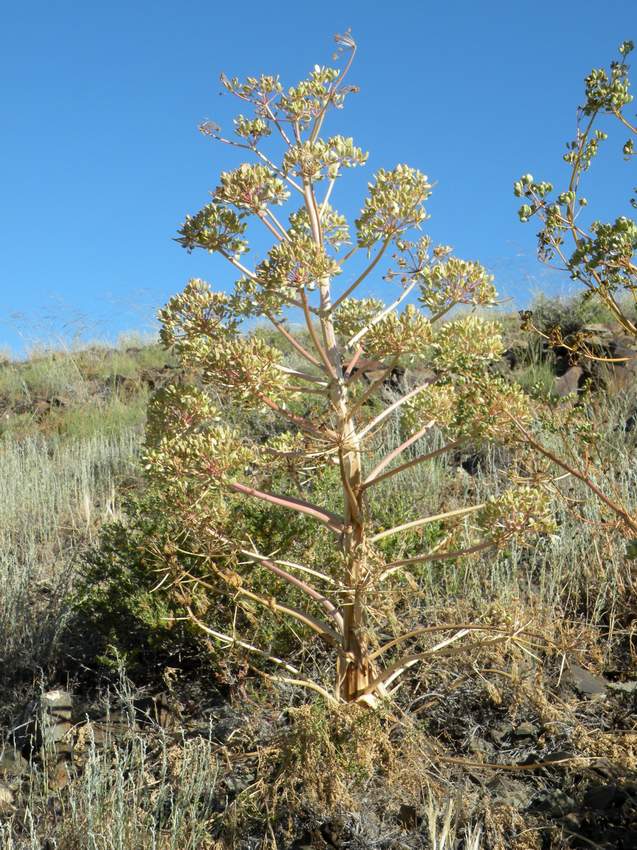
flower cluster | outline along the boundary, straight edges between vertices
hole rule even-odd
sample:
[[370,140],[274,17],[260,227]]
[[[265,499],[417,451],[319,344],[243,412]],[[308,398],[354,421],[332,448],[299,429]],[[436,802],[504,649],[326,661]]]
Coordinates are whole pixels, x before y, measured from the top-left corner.
[[250,145],[255,146],[259,140],[271,134],[271,128],[268,122],[258,117],[253,119],[249,119],[240,114],[234,121],[235,129],[235,133],[240,137],[246,140]]
[[180,236],[176,241],[189,251],[199,247],[211,252],[219,252],[228,256],[235,256],[240,255],[248,250],[247,242],[240,238],[248,226],[244,220],[244,214],[238,214],[217,202],[213,201],[193,216],[188,215],[184,223],[178,232]]
[[238,324],[234,314],[232,299],[226,294],[212,291],[208,283],[200,279],[191,279],[182,292],[172,297],[158,313],[158,317],[161,323],[160,338],[165,348],[173,348],[179,356],[183,347],[188,347],[192,338],[202,337],[221,340],[236,336],[238,332]]
[[164,345],[174,350],[184,366],[196,370],[211,388],[230,395],[245,406],[260,405],[265,396],[274,401],[283,398],[287,384],[286,376],[279,368],[282,356],[280,351],[254,336],[241,335],[238,326],[237,308],[241,306],[241,298],[211,291],[207,283],[197,279],[190,281],[182,293],[172,298],[159,314],[162,325],[160,336]]
[[293,295],[301,288],[313,289],[322,278],[333,277],[341,273],[341,268],[326,252],[322,246],[318,245],[308,234],[294,233],[291,238],[274,245],[267,257],[256,267],[256,275],[260,284],[264,289],[275,292],[280,291]]
[[[630,82],[628,78],[628,66],[623,62],[615,62],[611,65],[610,76],[605,69],[595,69],[585,78],[585,86],[586,102],[583,108],[585,114],[590,115],[598,111],[615,113],[619,111],[625,106],[632,102],[633,97],[630,93]],[[627,41],[620,44],[619,53],[625,58],[634,48],[633,42]]]
[[437,332],[433,341],[434,361],[435,367],[446,372],[472,372],[497,359],[502,353],[504,348],[499,324],[474,315],[469,315],[443,324]]
[[375,182],[369,184],[369,194],[359,217],[356,222],[358,244],[362,247],[371,247],[380,240],[396,239],[403,232],[421,224],[427,217],[423,204],[430,195],[432,187],[426,176],[416,169],[400,164],[391,171],[379,170],[375,176]]
[[220,412],[207,394],[197,387],[186,385],[169,385],[154,394],[148,406],[145,439],[145,445],[148,449],[157,447],[168,434],[172,438],[183,438],[190,434],[200,433],[221,422]]
[[305,183],[317,182],[325,178],[336,178],[341,168],[348,168],[364,165],[369,155],[354,145],[353,139],[340,136],[335,136],[325,140],[307,141],[291,146],[286,152],[283,159],[283,173],[300,177]]
[[362,344],[365,352],[370,358],[385,359],[389,357],[397,357],[411,361],[418,357],[422,357],[430,348],[432,337],[431,323],[419,310],[412,305],[408,305],[401,313],[391,312],[381,320],[372,325],[362,338]]
[[403,426],[410,432],[415,432],[428,422],[433,421],[453,439],[468,440],[474,442],[492,441],[504,444],[517,440],[517,432],[510,417],[527,426],[532,416],[528,399],[519,387],[506,381],[502,378],[485,373],[479,376],[466,376],[453,382],[443,382],[427,385],[404,405],[402,415]]
[[[392,257],[396,267],[388,270],[383,277],[387,282],[399,278],[401,285],[405,286],[415,280],[421,279],[423,271],[429,266],[431,259],[430,254],[431,238],[427,236],[420,236],[417,240],[397,239],[395,243],[397,250]],[[433,252],[437,252],[447,249],[437,248]]]
[[205,383],[224,397],[230,397],[246,409],[261,409],[265,399],[275,403],[286,399],[288,380],[286,374],[280,370],[282,355],[280,351],[256,336],[238,336],[221,341],[203,337],[193,338],[187,348],[181,347],[181,361],[186,366],[200,370]]
[[277,107],[286,117],[289,121],[297,123],[301,127],[307,126],[311,121],[319,116],[330,102],[335,108],[342,108],[346,95],[358,89],[352,86],[337,88],[336,84],[340,75],[338,69],[315,65],[307,79],[301,81],[294,87],[289,88],[287,92],[281,96],[277,103]]
[[[337,250],[343,245],[351,242],[349,228],[346,217],[332,208],[328,203],[322,209],[320,217],[323,241]],[[289,216],[290,232],[292,236],[298,233],[311,235],[311,226],[306,207],[302,207]]]
[[220,423],[218,412],[206,394],[196,388],[187,386],[179,387],[173,386],[156,394],[150,402],[144,456],[145,467],[152,479],[165,489],[178,488],[194,481],[202,482],[206,490],[216,490],[228,473],[239,473],[254,460],[254,452],[245,443],[238,431]]
[[[569,187],[552,198],[553,186],[547,182],[538,182],[528,173],[514,183],[514,195],[525,200],[517,212],[521,221],[526,222],[535,215],[543,223],[538,235],[538,256],[544,262],[561,262],[572,278],[579,280],[605,303],[623,327],[632,334],[636,334],[636,326],[617,301],[616,292],[622,288],[632,293],[637,290],[637,276],[633,259],[637,246],[637,223],[626,216],[620,216],[612,223],[593,221],[588,229],[579,214],[589,201],[578,192],[582,178],[589,169],[602,144],[609,136],[595,124],[604,113],[612,115],[635,136],[637,129],[623,114],[625,107],[632,102],[626,57],[634,48],[633,42],[625,41],[619,47],[620,58],[610,64],[609,70],[595,68],[585,79],[585,102],[578,112],[578,123],[575,138],[568,142],[563,159],[570,167]],[[630,138],[623,146],[623,155],[627,160],[635,154],[634,139]],[[574,249],[570,256],[565,248],[566,235],[573,239]],[[632,197],[630,204],[637,208],[637,201]]]
[[445,430],[450,428],[455,421],[458,402],[457,393],[452,385],[446,384],[431,383],[426,385],[414,396],[405,403],[402,408],[401,423],[407,433],[414,433],[419,430],[428,422],[433,422],[441,429]]
[[256,77],[247,77],[245,81],[241,82],[238,77],[228,78],[222,73],[220,79],[225,88],[231,93],[243,100],[253,103],[261,117],[269,114],[267,108],[273,99],[284,90],[277,76],[263,75]]
[[524,425],[528,425],[531,419],[531,410],[529,400],[520,387],[500,377],[485,373],[479,376],[469,376],[455,383],[456,405],[454,418],[449,427],[455,438],[468,439],[474,443],[489,442],[496,442],[501,444],[514,443],[519,436],[511,418]]
[[593,222],[591,226],[592,237],[580,239],[578,246],[570,259],[574,266],[581,266],[588,272],[599,270],[603,272],[605,282],[611,291],[621,287],[637,292],[637,277],[632,259],[637,249],[637,222],[625,216],[621,216],[612,223]]
[[337,335],[346,342],[358,333],[370,323],[372,319],[382,311],[385,305],[380,299],[370,298],[360,299],[348,298],[339,305],[333,316],[333,322]]
[[467,261],[452,257],[446,259],[436,260],[421,271],[420,295],[419,299],[422,304],[432,311],[440,311],[457,304],[486,305],[493,304],[497,295],[493,275],[488,274],[480,263],[473,261]]
[[278,178],[265,166],[258,164],[243,164],[234,171],[222,173],[220,186],[215,190],[214,197],[217,202],[224,202],[257,214],[266,209],[268,205],[281,205],[289,198],[289,193],[283,181]]
[[485,506],[477,515],[477,523],[496,545],[502,545],[510,541],[523,542],[529,533],[552,533],[555,529],[555,521],[547,495],[542,489],[524,486],[509,489],[499,496],[490,498]]

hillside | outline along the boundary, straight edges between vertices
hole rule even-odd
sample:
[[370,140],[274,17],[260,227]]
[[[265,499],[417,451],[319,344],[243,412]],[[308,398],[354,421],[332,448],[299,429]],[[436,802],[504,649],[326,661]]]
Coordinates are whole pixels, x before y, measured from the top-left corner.
[[[396,615],[432,628],[422,645],[434,660],[411,673],[396,700],[375,714],[364,709],[344,717],[311,691],[274,683],[243,651],[181,622],[179,606],[157,579],[158,558],[195,556],[177,539],[168,519],[154,512],[139,458],[150,394],[190,378],[160,346],[124,344],[116,348],[94,346],[78,351],[44,351],[0,366],[0,848],[11,850],[243,848],[499,848],[513,850],[577,847],[637,847],[637,677],[635,673],[635,573],[624,533],[590,488],[573,476],[563,476],[554,509],[557,530],[530,543],[425,566],[400,584]],[[508,348],[496,368],[535,398],[538,417],[590,423],[590,464],[597,486],[633,511],[637,505],[635,346],[601,315],[576,302],[564,305],[545,300],[536,306],[534,324],[543,334],[561,326],[561,345],[520,329],[517,317],[504,317]],[[498,491],[508,454],[465,446],[431,465],[407,470],[380,489],[377,498],[388,526],[417,517],[435,491],[452,508],[468,494],[482,498]],[[241,611],[273,655],[284,646],[295,664],[291,627],[276,619],[267,626],[254,610]],[[482,628],[459,652],[434,653],[446,624]],[[370,401],[380,409],[411,387],[412,373],[397,368]],[[253,517],[273,540],[294,533],[274,511]],[[245,419],[227,402],[224,418],[260,434],[272,433],[270,421]],[[328,650],[310,640],[302,659],[320,676]],[[557,427],[548,447],[557,454],[573,450]],[[352,378],[371,383],[374,363],[367,363]],[[327,472],[318,495],[330,506],[330,480]],[[292,347],[285,352],[288,367],[297,367]]]

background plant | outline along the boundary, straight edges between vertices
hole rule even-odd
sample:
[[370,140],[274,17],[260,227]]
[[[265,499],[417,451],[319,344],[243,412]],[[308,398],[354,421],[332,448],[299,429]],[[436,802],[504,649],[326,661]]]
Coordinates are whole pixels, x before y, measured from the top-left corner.
[[[637,224],[630,216],[620,215],[612,222],[592,221],[588,226],[581,220],[589,201],[582,195],[580,185],[609,135],[601,128],[603,119],[608,118],[630,134],[622,149],[624,160],[632,161],[637,126],[626,110],[633,100],[630,90],[629,66],[625,61],[634,48],[633,41],[624,41],[619,47],[619,59],[611,62],[610,69],[593,69],[585,80],[585,100],[578,110],[575,138],[567,143],[563,158],[570,172],[566,188],[556,194],[550,181],[537,181],[528,173],[514,183],[514,194],[526,200],[517,213],[524,223],[536,216],[542,223],[538,236],[538,256],[543,262],[560,267],[585,287],[584,298],[595,301],[629,334],[636,338],[635,307],[637,300],[637,265],[633,262],[637,243]],[[580,428],[569,432],[561,453],[549,452],[541,442],[520,429],[534,448],[569,474],[582,480],[612,513],[623,530],[633,538],[637,531],[637,522],[632,508],[617,491],[610,491],[602,469],[595,465],[593,444],[597,436],[589,425],[581,421]],[[590,344],[586,330],[555,324],[539,328],[532,312],[523,312],[523,326],[540,333],[552,346],[559,346],[569,352],[574,363],[579,356],[609,364],[627,359],[598,354]],[[552,424],[553,431],[564,429],[559,421]],[[629,205],[637,208],[637,201],[632,197]],[[571,435],[583,437],[583,442],[571,439]],[[634,538],[627,551],[632,556]]]
[[[619,324],[630,334],[637,336],[634,311],[637,294],[637,267],[633,259],[637,246],[637,226],[634,219],[624,214],[609,223],[594,219],[588,226],[581,220],[589,202],[581,191],[581,183],[608,137],[604,119],[620,125],[629,135],[622,148],[624,159],[630,162],[635,154],[634,145],[637,128],[634,118],[626,113],[633,99],[630,89],[629,66],[625,61],[634,48],[633,41],[625,41],[619,47],[619,59],[611,62],[610,69],[593,69],[585,80],[585,101],[578,109],[575,138],[568,142],[563,159],[569,168],[569,175],[563,191],[555,192],[551,182],[535,180],[532,174],[526,174],[514,183],[514,194],[526,200],[518,212],[521,221],[526,222],[536,216],[542,224],[538,236],[538,256],[544,262],[559,265],[584,286],[587,294],[600,300]],[[635,209],[637,202],[633,196],[629,204]]]

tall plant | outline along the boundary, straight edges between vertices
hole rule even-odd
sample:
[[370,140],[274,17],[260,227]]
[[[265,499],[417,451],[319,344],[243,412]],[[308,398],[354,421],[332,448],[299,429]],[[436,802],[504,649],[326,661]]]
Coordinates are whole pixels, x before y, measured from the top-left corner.
[[[455,305],[489,305],[496,297],[492,278],[479,263],[456,259],[447,246],[432,247],[428,237],[416,234],[427,217],[424,206],[433,186],[422,172],[402,164],[375,173],[351,235],[347,219],[332,206],[336,188],[348,170],[364,166],[369,156],[348,137],[320,135],[330,112],[341,109],[355,88],[345,83],[357,48],[349,35],[337,37],[343,68],[317,67],[295,87],[284,89],[277,76],[222,79],[225,88],[252,111],[235,119],[233,139],[208,122],[202,132],[252,158],[221,177],[211,201],[182,225],[178,241],[189,251],[199,248],[221,255],[241,275],[231,295],[194,280],[160,312],[162,340],[198,378],[192,386],[173,387],[157,396],[150,409],[146,464],[169,509],[208,546],[205,569],[215,581],[183,573],[173,579],[178,586],[212,591],[219,581],[236,597],[275,615],[287,616],[328,643],[336,660],[334,699],[373,701],[426,653],[399,654],[406,641],[428,631],[426,626],[382,641],[383,617],[395,578],[426,562],[458,558],[493,548],[550,523],[543,491],[522,481],[487,502],[457,507],[384,529],[369,496],[381,483],[470,443],[508,440],[513,431],[504,411],[525,422],[530,418],[524,394],[493,373],[491,366],[503,350],[498,324],[472,314],[442,322]],[[317,525],[316,539],[330,538],[328,546],[309,547],[313,563],[299,564],[257,547],[239,505],[261,503]],[[411,390],[379,409],[377,392],[396,366],[425,363],[431,368]],[[289,672],[292,666],[242,635],[220,633],[191,602],[190,591],[181,590],[188,615],[211,635],[263,656]],[[409,557],[387,559],[381,542],[433,525],[439,530],[438,540]],[[224,424],[220,408],[225,401],[257,417],[274,417],[282,424],[274,437]],[[248,265],[246,231],[250,219],[266,230],[274,242],[263,261]],[[394,256],[381,288],[391,293],[389,305],[376,297],[356,298],[390,251]],[[242,332],[242,321],[254,317],[269,321],[283,345],[271,345],[261,334]],[[379,459],[377,450],[387,426],[400,420],[401,441]],[[315,481],[329,469],[336,473],[335,489],[326,507]],[[363,360],[377,363],[371,382],[355,379]],[[459,547],[458,526],[470,516],[473,539]],[[287,320],[293,309],[303,318],[305,334],[294,333]],[[281,351],[286,347],[304,364],[299,369],[286,364]],[[291,492],[278,492],[271,487],[281,469]],[[293,204],[286,223],[277,210]],[[264,572],[276,583],[264,590]],[[435,431],[443,439],[426,444]],[[319,683],[303,682],[326,693]]]

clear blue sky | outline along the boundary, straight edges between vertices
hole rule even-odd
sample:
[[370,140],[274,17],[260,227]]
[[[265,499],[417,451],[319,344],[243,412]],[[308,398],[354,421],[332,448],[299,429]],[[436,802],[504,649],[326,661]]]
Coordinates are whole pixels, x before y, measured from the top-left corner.
[[[226,126],[237,110],[230,97],[219,98],[218,74],[280,73],[284,82],[295,83],[316,63],[330,64],[334,33],[351,27],[360,49],[351,79],[362,88],[328,129],[350,135],[371,154],[365,179],[378,167],[404,162],[419,168],[436,181],[427,228],[435,240],[454,245],[459,256],[483,260],[497,275],[500,291],[523,305],[533,288],[562,286],[534,260],[534,225],[519,225],[510,184],[524,171],[559,181],[563,144],[573,133],[576,104],[581,101],[583,76],[594,66],[606,65],[623,39],[637,39],[637,0],[515,0],[427,0],[387,3],[368,0],[308,2],[232,2],[178,3],[165,0],[50,0],[3,4],[0,50],[3,95],[0,122],[0,345],[20,350],[25,339],[83,330],[88,337],[112,337],[122,330],[147,327],[156,309],[192,276],[205,277],[221,287],[230,285],[234,277],[222,262],[199,251],[190,256],[171,240],[185,213],[197,211],[217,183],[218,172],[240,162],[196,132],[197,122],[208,117]],[[635,179],[615,150],[612,167],[601,161],[589,197],[600,217],[618,214]],[[360,183],[351,183],[347,200],[334,200],[338,207],[356,210]]]

